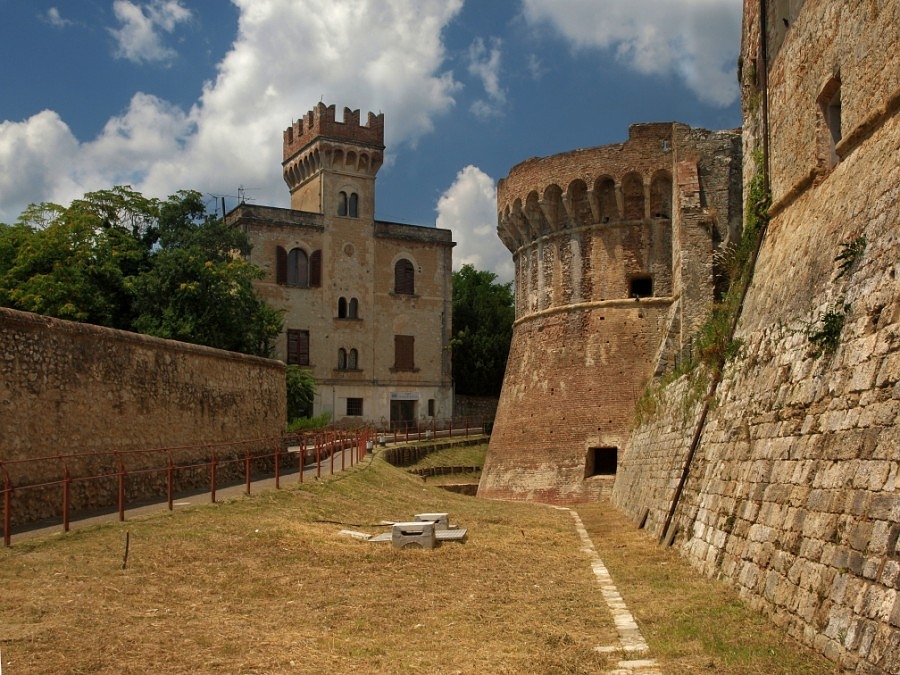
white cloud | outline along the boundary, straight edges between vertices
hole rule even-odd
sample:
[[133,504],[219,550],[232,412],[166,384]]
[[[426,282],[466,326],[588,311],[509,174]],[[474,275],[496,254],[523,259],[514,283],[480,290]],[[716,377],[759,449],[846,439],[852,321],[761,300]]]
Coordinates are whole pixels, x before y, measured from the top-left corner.
[[498,238],[496,231],[497,225],[496,189],[494,180],[477,167],[468,165],[458,173],[454,182],[440,198],[437,207],[436,227],[452,230],[456,246],[453,253],[454,269],[458,269],[465,264],[472,264],[476,269],[494,272],[503,283],[513,280],[514,272],[511,255]]
[[[24,121],[0,123],[0,160],[3,166],[20,166],[23,170],[0,176],[0,222],[10,222],[33,200],[65,203],[87,191],[127,183],[149,196],[164,197],[179,189],[195,188],[210,193],[233,195],[240,184],[250,188],[248,195],[260,203],[288,206],[289,195],[281,177],[281,131],[322,100],[341,109],[346,105],[361,109],[363,122],[367,111],[386,113],[386,144],[389,150],[415,141],[433,129],[434,118],[452,108],[459,85],[444,67],[443,27],[460,11],[463,0],[234,0],[241,13],[233,47],[220,63],[215,81],[207,82],[196,103],[187,111],[141,92],[134,95],[127,109],[109,120],[98,137],[80,143],[56,113],[46,111]],[[174,10],[167,22],[140,11],[156,27],[174,26],[180,19]],[[180,3],[156,3],[146,6],[159,13]]]
[[613,49],[617,57],[641,73],[665,76],[675,75],[681,77],[700,99],[712,105],[725,106],[737,101],[738,91],[735,72],[740,32],[742,6],[738,0],[605,0],[602,4],[592,0],[524,0],[524,17],[533,25],[550,24],[577,48]]
[[116,56],[138,63],[171,61],[177,53],[163,43],[163,33],[172,33],[178,24],[191,20],[191,12],[183,6],[179,0],[154,0],[143,6],[129,0],[116,0],[113,4],[113,11],[121,27],[109,30],[117,42]]
[[478,99],[472,104],[471,109],[476,116],[483,118],[495,116],[502,114],[502,109],[506,101],[506,91],[500,85],[501,40],[492,38],[490,49],[486,46],[483,39],[477,38],[470,47],[468,53],[468,72],[480,80],[488,99]]
[[42,18],[56,28],[64,28],[73,24],[73,21],[63,18],[59,11],[56,7],[50,7]]

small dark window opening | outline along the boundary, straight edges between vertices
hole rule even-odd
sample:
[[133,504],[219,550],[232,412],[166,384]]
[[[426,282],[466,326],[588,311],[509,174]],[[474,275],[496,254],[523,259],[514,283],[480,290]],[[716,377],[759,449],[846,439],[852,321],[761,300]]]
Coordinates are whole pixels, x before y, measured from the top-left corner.
[[428,416],[433,417],[435,416],[435,399],[428,399]]
[[338,304],[338,318],[340,319],[347,318],[347,302],[344,297],[340,297]]
[[351,298],[349,304],[348,317],[352,319],[358,319],[358,298]]
[[630,280],[629,285],[629,297],[634,298],[653,297],[653,286],[652,277],[635,277]]
[[349,351],[347,365],[348,370],[358,370],[358,351],[354,348]]
[[345,349],[340,348],[338,352],[338,366],[337,366],[339,370],[343,370],[347,368],[347,354]]
[[593,476],[611,476],[616,474],[618,457],[618,447],[593,447],[588,449],[585,464],[585,478]]
[[840,88],[838,84],[838,87],[834,94],[824,107],[823,111],[830,138],[830,147],[831,153],[830,158],[831,166],[834,166],[838,161],[838,157],[835,148],[842,138],[841,127],[841,107]]
[[362,416],[363,412],[363,398],[347,398],[346,415],[349,416]]
[[346,192],[341,191],[339,194],[339,199],[337,215],[340,216],[348,216],[348,200]]
[[354,218],[358,217],[358,197],[357,193],[351,193],[349,199],[348,216]]

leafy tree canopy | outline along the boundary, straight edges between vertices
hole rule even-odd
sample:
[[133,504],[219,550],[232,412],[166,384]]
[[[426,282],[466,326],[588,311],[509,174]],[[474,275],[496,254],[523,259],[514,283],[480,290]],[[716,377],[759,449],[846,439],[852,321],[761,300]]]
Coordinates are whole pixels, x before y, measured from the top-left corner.
[[453,375],[457,393],[470,395],[499,396],[512,336],[512,326],[515,314],[512,283],[498,284],[496,274],[488,271],[479,271],[468,264],[453,274],[453,319],[452,323]]
[[207,213],[200,193],[183,190],[165,200],[149,199],[127,186],[121,187],[89,193],[65,207],[50,203],[29,206],[14,225],[0,224],[0,304],[17,309],[180,340],[240,352],[268,356],[282,325],[281,313],[267,306],[257,295],[251,283],[263,273],[240,256],[250,252],[246,235]]

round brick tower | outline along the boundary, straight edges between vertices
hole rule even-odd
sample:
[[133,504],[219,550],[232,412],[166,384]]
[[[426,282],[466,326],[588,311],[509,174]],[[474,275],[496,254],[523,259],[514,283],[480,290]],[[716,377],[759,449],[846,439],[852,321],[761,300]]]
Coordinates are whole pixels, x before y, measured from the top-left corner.
[[498,186],[498,234],[514,257],[516,318],[510,353],[488,454],[478,496],[569,503],[595,498],[612,484],[618,454],[630,431],[635,403],[652,374],[665,371],[689,345],[688,337],[702,320],[713,301],[713,249],[737,235],[741,224],[740,137],[737,132],[709,132],[674,123],[632,125],[627,142],[527,160],[514,167]]

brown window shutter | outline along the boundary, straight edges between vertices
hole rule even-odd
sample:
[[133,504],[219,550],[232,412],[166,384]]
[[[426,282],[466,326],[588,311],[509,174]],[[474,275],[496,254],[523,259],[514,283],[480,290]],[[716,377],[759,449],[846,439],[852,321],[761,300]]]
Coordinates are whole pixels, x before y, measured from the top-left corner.
[[415,369],[414,362],[414,336],[395,335],[395,370],[411,371]]
[[309,263],[310,267],[309,274],[309,287],[321,287],[322,258],[322,254],[321,250],[316,250],[311,254]]

